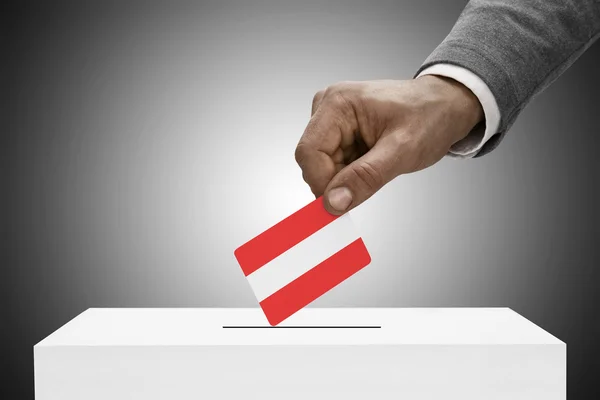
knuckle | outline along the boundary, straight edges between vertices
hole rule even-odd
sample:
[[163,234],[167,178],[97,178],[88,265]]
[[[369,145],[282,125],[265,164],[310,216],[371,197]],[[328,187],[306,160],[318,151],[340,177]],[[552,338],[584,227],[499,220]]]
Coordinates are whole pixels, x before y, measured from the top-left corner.
[[324,94],[325,90],[320,90],[314,95],[312,101],[312,106],[311,108],[313,115],[319,107],[320,104],[324,96]]
[[414,145],[411,137],[404,132],[399,133],[395,133],[388,136],[384,139],[387,147],[391,150],[393,154],[399,156],[405,153],[411,149]]
[[324,90],[322,99],[334,107],[341,108],[347,108],[352,107],[353,101],[359,90],[359,82],[349,81],[341,81],[329,86]]
[[404,172],[415,171],[421,169],[421,165],[426,162],[426,160],[431,152],[421,138],[420,140],[421,135],[413,133],[403,135],[395,140],[393,149],[400,165],[401,165]]
[[355,86],[356,82],[352,81],[340,81],[328,86],[325,90],[325,94],[332,94],[342,92],[342,93],[350,91]]
[[380,170],[369,162],[365,161],[359,163],[353,168],[353,172],[361,183],[371,192],[373,192],[381,188],[385,182],[384,177]]
[[340,109],[338,110],[343,110],[351,108],[351,102],[350,102],[347,94],[342,91],[337,91],[331,93],[328,98],[328,102],[335,108]]
[[341,90],[341,89],[346,90],[352,87],[356,82],[348,80],[343,80],[345,81],[340,81],[334,84],[333,86]]
[[302,167],[306,159],[307,155],[309,151],[306,145],[302,142],[299,142],[296,148],[294,156],[297,163],[300,167]]
[[313,105],[314,106],[320,102],[320,101],[323,97],[325,93],[325,92],[324,88],[323,90],[320,90],[314,94],[312,101]]
[[331,85],[330,85],[325,89],[324,93],[325,97],[329,97],[330,96],[335,95],[345,90],[345,82],[337,82]]

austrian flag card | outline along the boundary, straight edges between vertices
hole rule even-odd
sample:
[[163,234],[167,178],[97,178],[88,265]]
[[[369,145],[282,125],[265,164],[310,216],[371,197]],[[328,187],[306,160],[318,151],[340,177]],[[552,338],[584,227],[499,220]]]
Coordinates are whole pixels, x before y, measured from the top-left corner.
[[272,326],[277,325],[369,264],[371,259],[362,239],[353,225],[349,215],[337,216],[330,214],[324,207],[323,198],[319,197],[314,201],[235,250],[234,254],[256,297],[267,319]]

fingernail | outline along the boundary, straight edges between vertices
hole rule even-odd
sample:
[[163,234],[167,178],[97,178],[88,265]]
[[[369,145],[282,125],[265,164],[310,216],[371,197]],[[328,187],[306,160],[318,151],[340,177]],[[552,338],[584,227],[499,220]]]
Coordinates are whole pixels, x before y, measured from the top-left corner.
[[338,211],[345,211],[350,205],[352,201],[352,194],[349,189],[344,187],[339,187],[341,188],[336,188],[331,190],[328,195],[328,199],[330,206],[334,209]]

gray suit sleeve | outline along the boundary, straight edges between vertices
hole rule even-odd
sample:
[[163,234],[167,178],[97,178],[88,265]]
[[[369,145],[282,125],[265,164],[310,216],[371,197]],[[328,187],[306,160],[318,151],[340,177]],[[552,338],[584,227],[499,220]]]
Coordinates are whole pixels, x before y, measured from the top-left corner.
[[479,157],[496,148],[528,102],[552,83],[586,51],[600,35],[600,0],[470,0],[450,33],[425,61],[415,76],[429,66],[440,63],[458,65],[478,75],[487,85],[495,97],[501,113],[501,119],[498,131],[481,149],[475,157]]

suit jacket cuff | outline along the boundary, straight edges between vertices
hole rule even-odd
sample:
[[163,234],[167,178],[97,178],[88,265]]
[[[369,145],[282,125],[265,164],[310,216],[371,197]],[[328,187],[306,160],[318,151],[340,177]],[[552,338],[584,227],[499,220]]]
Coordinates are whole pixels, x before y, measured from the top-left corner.
[[498,130],[501,116],[498,104],[492,92],[483,80],[478,76],[472,72],[456,65],[440,63],[432,65],[420,72],[417,77],[425,75],[437,75],[447,77],[455,80],[459,82],[469,89],[478,99],[483,109],[485,118],[485,122],[477,126],[471,131],[467,137],[456,143],[451,147],[448,156],[456,158],[472,158],[480,151],[483,146]]

